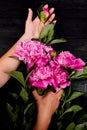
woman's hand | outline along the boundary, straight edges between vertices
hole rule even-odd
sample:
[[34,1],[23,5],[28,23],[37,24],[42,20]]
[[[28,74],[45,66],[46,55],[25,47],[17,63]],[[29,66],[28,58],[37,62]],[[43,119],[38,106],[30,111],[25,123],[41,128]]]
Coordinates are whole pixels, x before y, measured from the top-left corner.
[[[54,8],[51,8],[49,11],[50,15],[46,22],[41,23],[41,22],[38,16],[33,20],[32,21],[33,13],[33,12],[30,8],[28,14],[28,15],[25,26],[25,32],[23,36],[25,38],[23,39],[30,40],[28,39],[37,38],[35,39],[39,38],[39,34],[43,29],[43,28],[51,22],[55,23],[56,21],[55,19],[54,21],[55,15],[53,12],[54,12]],[[47,5],[43,6],[47,8],[49,6]]]
[[47,94],[42,96],[38,95],[37,91],[36,90],[32,90],[34,91],[32,92],[34,97],[36,101],[38,113],[37,118],[36,124],[34,128],[34,130],[47,130],[48,127],[51,120],[51,118],[54,112],[55,112],[59,105],[61,96],[63,91],[62,89],[59,89],[59,91],[55,93],[51,91],[47,93]]

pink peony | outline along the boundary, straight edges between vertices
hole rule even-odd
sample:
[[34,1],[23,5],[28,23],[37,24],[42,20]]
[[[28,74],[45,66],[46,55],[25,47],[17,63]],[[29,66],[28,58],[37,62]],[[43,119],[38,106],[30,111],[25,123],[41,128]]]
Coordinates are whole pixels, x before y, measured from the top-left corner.
[[83,62],[84,61],[79,58],[77,58],[72,54],[68,51],[63,51],[65,52],[62,52],[58,55],[53,58],[55,59],[53,59],[56,64],[60,64],[60,66],[68,68],[73,69],[77,71],[82,71],[83,70],[83,66],[86,64]]
[[29,78],[29,81],[32,87],[33,86],[40,88],[46,89],[49,84],[50,84],[51,76],[51,68],[49,66],[43,67],[45,66],[38,68],[37,66],[36,69],[34,69]]
[[70,85],[70,81],[68,81],[66,80],[70,77],[69,76],[68,72],[67,72],[64,70],[56,66],[52,68],[49,66],[44,66],[42,67],[38,68],[40,67],[38,67],[32,72],[29,78],[29,81],[31,85],[32,86],[40,88],[46,89],[48,85],[52,86],[55,90],[58,90],[59,87],[64,88]]
[[30,40],[32,41],[26,41],[19,43],[16,49],[14,56],[18,57],[20,60],[24,61],[27,65],[27,70],[29,71],[32,66],[34,68],[30,74],[29,79],[30,85],[36,87],[45,89],[49,86],[48,85],[52,86],[55,90],[58,90],[60,88],[64,88],[70,85],[70,81],[68,81],[69,75],[69,73],[62,67],[73,69],[78,71],[82,71],[85,64],[80,58],[77,58],[72,54],[68,51],[61,52],[61,53],[57,55],[55,51],[50,47],[52,46],[47,46],[40,42],[35,40],[36,41]]
[[66,80],[69,78],[69,73],[63,69],[58,66],[59,67],[55,66],[54,68],[54,65],[51,71],[52,71],[51,83],[52,85],[55,90],[58,90],[58,88],[64,88],[70,85],[70,81]]
[[27,62],[28,67],[28,71],[34,64],[38,65],[42,64],[40,65],[44,64],[43,65],[47,64],[47,63],[50,59],[50,53],[49,52],[53,50],[51,47],[52,46],[47,46],[42,43],[38,41],[32,40],[28,41],[21,42],[19,43],[16,49],[16,51],[14,55],[14,56],[19,58],[19,60],[21,60],[25,62],[26,64]]

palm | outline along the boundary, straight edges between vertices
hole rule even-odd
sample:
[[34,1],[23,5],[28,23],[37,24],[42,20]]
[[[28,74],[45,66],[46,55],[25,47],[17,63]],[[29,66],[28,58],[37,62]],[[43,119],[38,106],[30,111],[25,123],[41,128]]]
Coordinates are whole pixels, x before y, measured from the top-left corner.
[[[37,39],[38,37],[39,39],[39,33],[41,32],[42,28],[42,26],[40,31],[40,21],[38,17],[36,17],[34,21],[32,23],[32,30],[31,34],[32,32],[32,37]],[[43,25],[44,27],[44,24]]]
[[[25,30],[25,35],[27,39],[30,39],[35,38],[35,39],[39,38],[39,35],[40,33],[46,25],[53,21],[53,20],[55,16],[55,14],[53,14],[54,10],[52,7],[50,10],[50,16],[48,20],[44,23],[41,23],[40,19],[38,18],[40,17],[36,17],[33,21],[32,19],[33,13],[31,9],[29,9],[28,17],[26,21]],[[45,6],[47,6],[46,4]]]
[[28,23],[26,25],[26,32],[27,36],[31,36],[29,37],[37,39],[39,38],[39,34],[45,26],[45,24],[40,22],[40,20],[37,16],[34,20],[29,22],[27,20]]

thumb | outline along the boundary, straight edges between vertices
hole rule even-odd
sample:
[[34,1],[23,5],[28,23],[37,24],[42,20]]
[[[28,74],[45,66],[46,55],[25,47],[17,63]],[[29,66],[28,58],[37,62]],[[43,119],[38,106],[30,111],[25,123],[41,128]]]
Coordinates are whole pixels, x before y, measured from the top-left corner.
[[38,93],[36,89],[35,88],[32,92],[33,95],[36,101],[37,100],[41,98],[41,97]]
[[27,19],[28,21],[32,21],[33,13],[32,9],[30,7],[28,10],[28,15]]

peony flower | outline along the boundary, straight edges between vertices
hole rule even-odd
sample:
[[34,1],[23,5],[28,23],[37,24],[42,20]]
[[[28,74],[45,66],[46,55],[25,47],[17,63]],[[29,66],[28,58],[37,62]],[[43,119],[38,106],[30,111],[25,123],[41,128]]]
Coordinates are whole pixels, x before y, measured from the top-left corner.
[[54,89],[57,90],[60,88],[64,88],[70,85],[70,81],[66,80],[69,78],[69,73],[63,69],[58,66],[59,67],[56,66],[52,68],[52,72],[51,83],[52,84]]
[[34,69],[29,78],[30,85],[36,87],[46,89],[48,85],[52,86],[55,90],[58,90],[60,88],[64,88],[70,85],[70,81],[68,81],[66,80],[70,77],[69,76],[68,72],[63,69],[59,68],[60,67],[55,66],[55,68],[48,65],[49,66],[37,67],[35,68],[37,69]]
[[34,69],[29,78],[30,85],[36,87],[46,89],[47,87],[51,82],[50,82],[52,74],[51,73],[51,68],[48,66],[45,67],[45,66],[41,67],[36,67],[36,69]]
[[18,59],[24,61],[24,63],[27,63],[28,69],[28,70],[34,65],[40,66],[38,65],[42,64],[40,65],[44,64],[42,65],[48,64],[46,63],[50,60],[50,56],[51,57],[49,52],[53,50],[51,47],[52,46],[47,46],[42,43],[38,41],[32,40],[28,41],[26,41],[22,42],[17,45],[16,51],[14,55],[14,56],[20,58]]
[[73,69],[77,71],[82,71],[85,64],[82,59],[78,58],[77,58],[72,54],[68,51],[63,51],[65,52],[62,52],[58,55],[53,58],[55,59],[53,59],[56,64],[60,64],[60,66],[68,68]]
[[60,88],[64,88],[70,85],[70,81],[68,81],[69,75],[69,73],[64,69],[62,68],[68,68],[73,69],[77,71],[82,71],[85,64],[80,58],[77,58],[72,54],[68,51],[61,52],[58,56],[51,46],[47,46],[40,42],[35,40],[29,40],[31,41],[26,41],[19,43],[16,49],[14,56],[18,57],[19,59],[20,60],[25,61],[23,62],[27,64],[27,70],[29,71],[31,68],[32,66],[32,72],[30,74],[29,79],[30,85],[36,87],[45,89],[49,86],[48,85],[52,86],[55,90],[58,90]]

